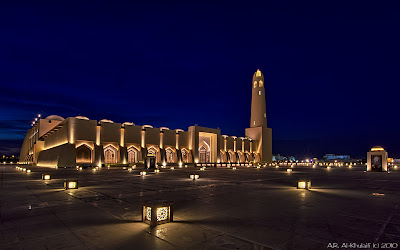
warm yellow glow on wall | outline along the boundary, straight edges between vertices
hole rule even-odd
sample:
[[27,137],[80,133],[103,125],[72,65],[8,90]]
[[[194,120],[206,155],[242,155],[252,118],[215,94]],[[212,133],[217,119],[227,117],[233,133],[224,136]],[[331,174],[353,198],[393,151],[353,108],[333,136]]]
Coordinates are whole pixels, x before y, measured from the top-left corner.
[[160,138],[159,145],[160,149],[163,149],[163,142],[164,134],[161,130],[160,132]]
[[145,148],[145,130],[142,130],[141,133],[141,147],[144,148]]
[[100,144],[100,134],[101,126],[98,125],[96,128],[96,145],[99,146]]
[[121,128],[120,139],[120,146],[123,147],[124,147],[124,139],[125,129],[123,128]]

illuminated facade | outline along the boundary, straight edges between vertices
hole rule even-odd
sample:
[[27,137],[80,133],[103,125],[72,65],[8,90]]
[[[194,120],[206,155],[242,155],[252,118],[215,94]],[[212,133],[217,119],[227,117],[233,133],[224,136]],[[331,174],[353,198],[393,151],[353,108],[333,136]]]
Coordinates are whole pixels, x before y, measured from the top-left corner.
[[261,71],[257,70],[253,77],[252,88],[251,125],[245,130],[246,137],[241,137],[222,135],[219,129],[201,127],[196,125],[189,127],[187,131],[180,129],[172,130],[166,127],[154,128],[149,125],[140,126],[127,122],[121,124],[105,119],[98,121],[81,116],[64,118],[54,115],[39,119],[27,133],[22,146],[20,156],[20,162],[52,167],[73,167],[77,165],[126,164],[132,164],[143,162],[147,154],[151,153],[156,156],[157,165],[180,165],[188,163],[240,163],[268,161],[272,161],[272,131],[267,126],[265,99],[264,78]]

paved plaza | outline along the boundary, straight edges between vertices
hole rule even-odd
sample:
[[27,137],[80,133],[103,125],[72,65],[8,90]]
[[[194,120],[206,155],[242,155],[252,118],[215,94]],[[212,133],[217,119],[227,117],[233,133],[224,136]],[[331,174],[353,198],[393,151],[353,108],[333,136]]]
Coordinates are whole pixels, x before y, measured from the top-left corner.
[[[340,167],[334,166],[329,170],[324,166],[295,166],[292,173],[286,172],[287,166],[258,168],[237,167],[237,169],[208,167],[204,172],[197,167],[162,169],[160,173],[150,173],[145,176],[139,176],[140,169],[135,169],[130,172],[119,167],[103,168],[99,171],[68,169],[56,169],[29,167],[31,173],[16,170],[15,165],[0,165],[0,249],[328,249],[336,242],[341,249],[361,248],[362,245],[349,245],[355,243],[369,244],[371,249],[374,243],[397,243],[392,245],[379,245],[395,247],[400,241],[400,170],[393,169],[390,173],[364,172],[366,166]],[[174,222],[152,227],[142,222],[142,202],[161,199],[174,201]],[[63,190],[63,178],[79,179],[79,190]],[[296,189],[297,179],[310,179],[313,187],[310,191]],[[45,181],[40,179],[43,173],[50,173],[53,180]],[[194,181],[188,178],[191,173],[200,174],[200,179]]]

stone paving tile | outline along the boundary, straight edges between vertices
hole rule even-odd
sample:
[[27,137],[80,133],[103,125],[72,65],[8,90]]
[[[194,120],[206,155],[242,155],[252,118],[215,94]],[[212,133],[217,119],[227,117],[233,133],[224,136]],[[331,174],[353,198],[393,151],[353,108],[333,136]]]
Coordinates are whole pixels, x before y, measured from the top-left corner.
[[[7,166],[2,166],[3,177],[0,193],[0,248],[11,249],[37,248],[44,249],[214,249],[326,249],[328,242],[399,242],[400,209],[395,209],[400,199],[398,175],[400,171],[394,171],[390,174],[378,173],[363,173],[363,167],[343,168],[333,168],[329,171],[323,168],[294,167],[294,173],[285,172],[287,167],[276,168],[270,167],[259,169],[242,167],[235,171],[231,169],[211,168],[201,172],[196,168],[168,170],[163,168],[160,174],[152,173],[144,177],[139,176],[139,168],[131,172],[117,168],[104,169],[94,172],[90,170],[30,168],[34,171],[28,175]],[[144,200],[167,199],[175,201],[175,222],[151,228],[141,222],[141,205]],[[80,189],[63,191],[63,180],[67,177],[79,180]],[[296,190],[297,180],[306,177],[312,179],[312,191]],[[41,173],[50,173],[53,179],[45,183],[40,179]],[[192,173],[200,173],[200,180],[192,181],[188,177]],[[372,195],[377,193],[385,195]]]

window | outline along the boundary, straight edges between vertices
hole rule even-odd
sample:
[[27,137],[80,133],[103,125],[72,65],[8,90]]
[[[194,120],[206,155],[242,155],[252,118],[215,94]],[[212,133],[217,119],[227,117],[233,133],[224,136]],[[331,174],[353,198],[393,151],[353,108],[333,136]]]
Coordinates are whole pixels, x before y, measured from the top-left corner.
[[266,113],[264,113],[264,118],[266,118]]
[[260,80],[259,83],[259,87],[263,87],[263,81]]
[[257,86],[257,81],[254,81],[254,88],[258,87]]
[[253,125],[255,125],[255,121],[253,121]]
[[261,96],[261,91],[259,91],[259,95]]

